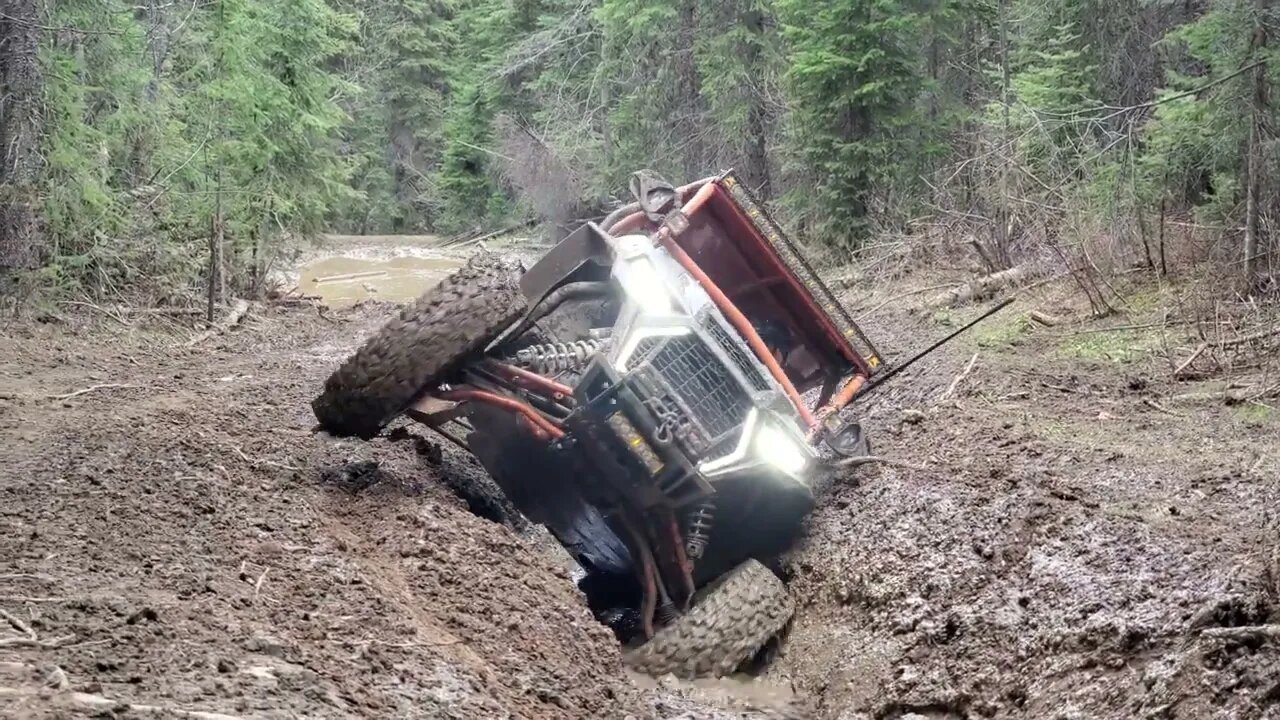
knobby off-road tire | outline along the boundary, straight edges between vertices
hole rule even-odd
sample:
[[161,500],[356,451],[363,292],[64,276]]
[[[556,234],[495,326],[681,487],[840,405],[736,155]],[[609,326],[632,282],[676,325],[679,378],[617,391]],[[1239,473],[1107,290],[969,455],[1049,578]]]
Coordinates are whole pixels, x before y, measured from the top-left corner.
[[794,612],[793,603],[783,583],[765,566],[753,559],[746,561],[714,583],[687,613],[657,631],[650,641],[626,654],[626,661],[633,669],[653,675],[673,674],[681,678],[714,677],[728,674],[751,657],[785,626]]
[[370,439],[426,389],[440,383],[463,362],[482,349],[527,310],[527,304],[517,285],[520,268],[516,262],[486,252],[476,256],[400,312],[327,379],[323,393],[311,403],[322,428],[333,435]]

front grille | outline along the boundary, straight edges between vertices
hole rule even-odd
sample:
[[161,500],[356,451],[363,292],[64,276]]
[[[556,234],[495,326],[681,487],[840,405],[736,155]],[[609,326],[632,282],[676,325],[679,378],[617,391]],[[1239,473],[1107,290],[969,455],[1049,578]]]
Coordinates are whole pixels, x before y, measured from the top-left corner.
[[665,388],[687,414],[697,434],[692,443],[701,451],[743,425],[751,407],[749,398],[724,365],[696,334],[683,336],[662,338],[660,345],[649,354],[640,370],[649,381]]
[[768,390],[769,386],[756,364],[748,355],[740,343],[735,341],[719,322],[709,312],[703,316],[701,323],[711,337],[727,354],[755,390],[760,391]]

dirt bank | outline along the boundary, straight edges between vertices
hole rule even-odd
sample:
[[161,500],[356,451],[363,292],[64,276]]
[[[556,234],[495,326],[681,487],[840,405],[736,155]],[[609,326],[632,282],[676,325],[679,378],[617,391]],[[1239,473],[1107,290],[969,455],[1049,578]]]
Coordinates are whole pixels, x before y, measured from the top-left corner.
[[[181,338],[113,327],[29,326],[10,330],[0,345],[0,607],[30,629],[37,640],[0,644],[0,716],[58,715],[71,696],[61,694],[51,703],[34,695],[55,665],[74,691],[132,702],[249,716],[590,717],[642,716],[649,708],[622,673],[615,643],[582,607],[565,573],[529,542],[467,512],[425,472],[411,443],[347,443],[312,435],[308,402],[328,371],[384,314],[384,309],[357,309],[325,322],[312,311],[258,312],[242,329],[189,350]],[[377,469],[355,477],[343,467],[376,459]],[[16,627],[0,636],[26,636]]]

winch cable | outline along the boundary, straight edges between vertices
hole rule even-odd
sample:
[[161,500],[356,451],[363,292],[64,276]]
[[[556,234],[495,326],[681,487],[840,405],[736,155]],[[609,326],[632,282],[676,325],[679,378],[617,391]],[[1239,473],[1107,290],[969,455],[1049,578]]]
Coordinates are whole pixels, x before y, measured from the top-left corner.
[[976,318],[928,347],[906,361],[897,365],[888,372],[874,378],[863,386],[861,390],[856,394],[855,399],[861,399],[881,385],[905,370],[916,362],[956,337],[1013,303],[1017,298],[1012,296],[1005,299]]

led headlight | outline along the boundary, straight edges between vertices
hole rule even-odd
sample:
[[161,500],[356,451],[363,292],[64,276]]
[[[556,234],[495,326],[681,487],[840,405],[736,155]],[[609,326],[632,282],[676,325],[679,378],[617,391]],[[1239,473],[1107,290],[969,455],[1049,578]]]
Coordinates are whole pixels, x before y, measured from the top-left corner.
[[652,261],[645,257],[638,257],[627,262],[623,273],[619,274],[619,279],[628,297],[640,307],[643,313],[651,315],[671,314],[675,308],[671,294],[666,283]]
[[753,459],[792,476],[800,476],[808,465],[808,456],[803,445],[771,420],[765,418],[753,407],[744,422],[742,436],[734,449],[723,457],[702,463],[700,469],[705,473],[715,473],[739,465],[751,455]]
[[759,426],[752,444],[753,452],[768,464],[783,472],[793,475],[798,475],[804,470],[807,463],[806,455],[799,442],[771,423],[764,423]]

